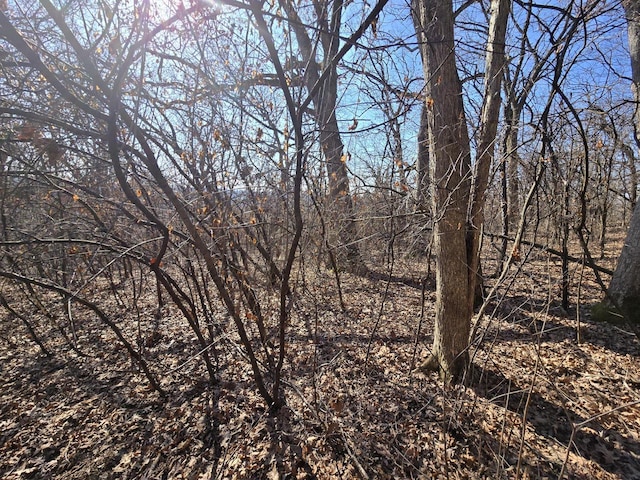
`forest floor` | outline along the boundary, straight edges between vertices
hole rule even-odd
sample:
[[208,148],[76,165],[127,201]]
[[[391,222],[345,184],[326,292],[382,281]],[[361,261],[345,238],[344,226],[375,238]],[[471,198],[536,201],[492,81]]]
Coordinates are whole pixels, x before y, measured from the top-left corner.
[[[170,397],[162,401],[109,333],[88,323],[77,326],[78,353],[70,349],[53,328],[34,321],[53,356],[47,358],[29,338],[19,319],[0,311],[0,479],[60,478],[67,479],[352,478],[409,478],[640,479],[640,348],[637,338],[622,327],[590,321],[589,307],[603,297],[589,269],[571,265],[571,309],[560,308],[559,262],[552,256],[535,251],[525,264],[515,265],[488,305],[478,324],[472,352],[473,366],[465,386],[445,387],[437,377],[410,369],[426,358],[431,341],[435,294],[432,282],[421,288],[421,277],[427,273],[425,259],[396,259],[390,277],[384,260],[371,258],[386,266],[369,277],[340,276],[345,308],[341,310],[331,272],[318,271],[301,286],[289,334],[285,371],[286,406],[272,416],[253,386],[250,370],[234,340],[232,324],[218,348],[219,382],[212,388],[200,361],[184,361],[199,351],[182,318],[165,308],[158,337],[147,345],[145,354]],[[600,264],[612,268],[615,256],[612,250]]]

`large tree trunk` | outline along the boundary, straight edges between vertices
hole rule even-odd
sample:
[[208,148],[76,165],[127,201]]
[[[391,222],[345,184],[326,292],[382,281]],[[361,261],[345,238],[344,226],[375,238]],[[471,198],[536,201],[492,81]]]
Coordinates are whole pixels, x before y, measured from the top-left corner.
[[[335,115],[335,108],[331,108],[327,119],[322,113],[317,119],[320,130],[320,138],[321,146],[325,159],[328,178],[330,206],[331,213],[335,216],[337,232],[336,237],[340,243],[338,253],[338,257],[345,263],[348,270],[355,271],[360,271],[364,269],[357,245],[357,231],[352,199],[350,192],[348,174],[343,144]],[[328,106],[336,105],[336,84],[331,87],[333,101],[324,98],[317,102],[323,105],[322,110]]]
[[467,366],[470,329],[476,280],[479,267],[479,232],[484,219],[482,213],[490,166],[493,155],[500,101],[500,90],[504,52],[504,40],[509,0],[493,0],[487,52],[485,87],[476,169],[472,189],[470,144],[462,98],[462,87],[455,62],[454,39],[454,18],[452,1],[434,0],[414,0],[412,5],[414,21],[421,52],[426,83],[425,92],[426,100],[432,206],[434,223],[434,249],[436,257],[436,315],[432,356],[421,368],[438,370],[444,381],[457,381]]
[[425,87],[430,158],[431,193],[434,225],[434,248],[436,259],[436,316],[432,356],[425,367],[437,369],[445,380],[455,380],[465,368],[468,361],[467,350],[469,339],[471,312],[467,299],[469,295],[466,236],[468,199],[470,194],[470,146],[462,99],[462,88],[455,61],[454,48],[453,8],[451,1],[433,0],[413,0],[414,20],[422,53],[424,74],[427,83]]
[[[640,325],[640,208],[636,205],[633,213],[625,242],[609,287],[609,295],[626,320],[636,325]],[[634,130],[637,144],[640,146],[640,3],[636,0],[628,0],[623,2],[628,23],[628,40],[631,59],[634,97],[636,104],[636,109],[634,117]]]
[[640,325],[640,208],[636,205],[628,231],[626,239],[609,287],[609,294],[616,306],[624,316],[627,321]]
[[[628,41],[631,61],[634,98],[636,102],[636,106],[633,119],[634,127],[634,135],[636,144],[640,149],[640,3],[636,0],[626,0],[623,4],[625,9],[628,25]],[[634,209],[636,205],[638,182],[638,178],[637,169],[634,161],[636,156],[632,156],[630,160],[631,194],[631,202]],[[640,237],[635,237],[637,242]]]

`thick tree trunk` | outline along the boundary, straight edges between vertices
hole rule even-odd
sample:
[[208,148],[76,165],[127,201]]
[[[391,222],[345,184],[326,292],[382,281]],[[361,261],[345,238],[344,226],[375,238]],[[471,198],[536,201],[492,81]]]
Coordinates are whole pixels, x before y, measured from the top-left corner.
[[320,129],[320,138],[321,146],[325,159],[329,188],[330,210],[334,218],[337,231],[336,237],[339,243],[338,250],[338,256],[346,265],[348,270],[355,271],[363,269],[363,265],[356,242],[357,236],[357,230],[352,199],[350,192],[348,175],[343,145],[334,111],[333,109],[327,120],[319,117],[318,122]]
[[[640,209],[636,204],[631,220],[626,239],[609,287],[609,295],[626,320],[636,325],[640,325]],[[623,2],[628,23],[628,35],[631,60],[634,97],[636,104],[636,109],[634,117],[634,130],[637,144],[640,145],[640,2],[633,0]]]
[[[634,91],[634,98],[637,103],[640,97],[640,7],[640,3],[636,0],[625,0],[623,4],[625,11],[628,24],[628,40],[632,72],[632,87]],[[640,148],[640,105],[636,103],[636,107],[634,115],[634,130],[636,142]]]
[[427,83],[425,88],[430,159],[431,194],[434,224],[434,250],[436,258],[436,315],[432,356],[424,367],[437,369],[445,380],[455,380],[464,370],[468,361],[467,349],[469,340],[471,310],[467,301],[469,294],[466,235],[468,200],[470,192],[470,146],[462,100],[462,88],[455,61],[454,48],[453,11],[452,1],[430,0],[414,0],[413,12],[423,60],[424,75]]
[[631,157],[629,167],[630,165],[630,173],[629,178],[631,186],[630,187],[630,202],[633,209],[637,204],[637,194],[639,185],[637,168],[635,161],[635,157]]
[[479,268],[479,232],[484,219],[482,213],[490,166],[492,161],[500,102],[500,91],[504,53],[504,38],[510,0],[493,0],[486,60],[485,87],[476,169],[472,186],[470,143],[462,98],[462,87],[455,62],[453,1],[433,0],[414,0],[412,5],[414,21],[420,46],[426,84],[425,88],[431,188],[434,229],[434,249],[436,257],[436,311],[434,341],[430,359],[421,368],[438,370],[444,381],[457,381],[467,366],[469,340],[474,294]]
[[640,208],[636,206],[631,220],[626,239],[609,287],[609,294],[616,306],[624,316],[627,321],[640,325]]
[[[626,0],[623,3],[625,9],[628,25],[628,40],[631,62],[634,97],[636,104],[633,121],[634,125],[634,136],[637,147],[640,148],[640,2],[637,0]],[[634,155],[630,161],[631,198],[632,208],[636,209],[638,182],[637,168]],[[636,237],[636,242],[640,241],[640,237]]]

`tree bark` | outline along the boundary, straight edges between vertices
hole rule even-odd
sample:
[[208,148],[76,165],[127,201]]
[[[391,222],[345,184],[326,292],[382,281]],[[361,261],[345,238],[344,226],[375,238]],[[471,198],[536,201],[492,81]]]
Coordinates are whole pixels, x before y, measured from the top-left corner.
[[466,237],[467,212],[470,189],[470,146],[462,99],[462,88],[455,61],[454,42],[453,7],[451,1],[428,0],[413,0],[414,20],[422,54],[424,75],[427,83],[425,88],[430,159],[431,194],[434,225],[434,250],[436,258],[436,312],[434,338],[431,357],[425,366],[438,370],[442,378],[448,381],[456,380],[464,370],[468,362],[467,348],[469,339],[471,312],[467,299],[469,295]]
[[470,276],[469,277],[470,287],[468,300],[472,308],[482,301],[482,282],[480,260],[480,231],[484,221],[484,213],[485,195],[489,180],[490,168],[495,156],[495,145],[501,101],[500,96],[504,69],[506,29],[510,10],[510,0],[491,0],[491,12],[485,62],[485,81],[478,139],[478,149],[472,194],[469,207],[468,234],[468,244]]
[[631,220],[626,239],[609,287],[609,295],[626,320],[635,324],[640,324],[640,208],[636,206]]
[[508,228],[516,225],[518,221],[518,216],[520,212],[518,166],[519,168],[520,160],[518,153],[518,140],[520,109],[512,103],[505,108],[505,122],[507,131],[505,136],[504,145],[504,151],[506,156],[507,166],[507,216],[506,220]]
[[426,106],[422,105],[421,117],[418,135],[417,172],[416,203],[416,210],[422,212],[427,212],[429,208],[429,154],[428,121],[428,112]]
[[[628,40],[632,72],[632,87],[636,104],[633,120],[635,144],[640,148],[640,3],[636,0],[625,0],[623,4],[625,11],[628,24]],[[638,180],[637,169],[635,163],[635,155],[630,161],[630,174],[632,186],[631,199],[634,210],[636,205],[637,196]],[[636,237],[637,242],[640,237]]]
[[[640,209],[636,204],[627,234],[608,292],[611,299],[627,321],[635,325],[640,324]],[[633,0],[623,1],[628,24],[628,39],[632,70],[632,85],[636,107],[634,118],[634,133],[636,142],[640,147],[640,2]]]
[[500,92],[504,54],[504,38],[510,0],[493,0],[486,60],[485,86],[476,169],[472,188],[470,143],[462,98],[463,91],[455,60],[453,1],[431,0],[413,0],[413,17],[421,52],[426,83],[425,89],[432,204],[434,228],[434,248],[436,259],[436,310],[434,338],[431,356],[421,368],[437,370],[445,381],[454,382],[460,379],[468,363],[468,349],[474,294],[479,263],[479,233],[483,220],[482,211],[494,147],[500,103]]

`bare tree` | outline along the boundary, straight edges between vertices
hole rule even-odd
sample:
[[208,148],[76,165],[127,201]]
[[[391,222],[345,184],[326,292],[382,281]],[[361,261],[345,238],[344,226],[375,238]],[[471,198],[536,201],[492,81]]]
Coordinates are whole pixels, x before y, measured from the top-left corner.
[[434,339],[431,356],[422,368],[438,370],[444,379],[452,381],[458,380],[467,366],[470,328],[479,263],[479,231],[483,222],[482,211],[493,152],[499,112],[505,37],[510,1],[496,0],[491,3],[491,17],[487,47],[484,91],[476,171],[472,172],[470,143],[462,96],[462,86],[455,61],[454,14],[452,2],[424,0],[414,2],[412,6],[417,35],[421,50],[426,85],[425,89],[432,189],[436,267],[436,313]]
[[291,63],[304,70],[303,78],[313,104],[312,114],[318,129],[318,140],[325,159],[329,191],[330,215],[336,218],[335,226],[338,255],[347,268],[356,271],[364,269],[364,265],[357,246],[357,233],[353,203],[350,192],[347,164],[348,155],[345,150],[336,113],[338,102],[338,65],[335,59],[339,50],[344,5],[342,0],[313,1],[313,9],[315,17],[313,31],[317,32],[318,37],[314,38],[298,14],[297,8],[293,2],[281,1],[280,5],[291,20],[290,27],[295,34],[302,58],[291,59]]

